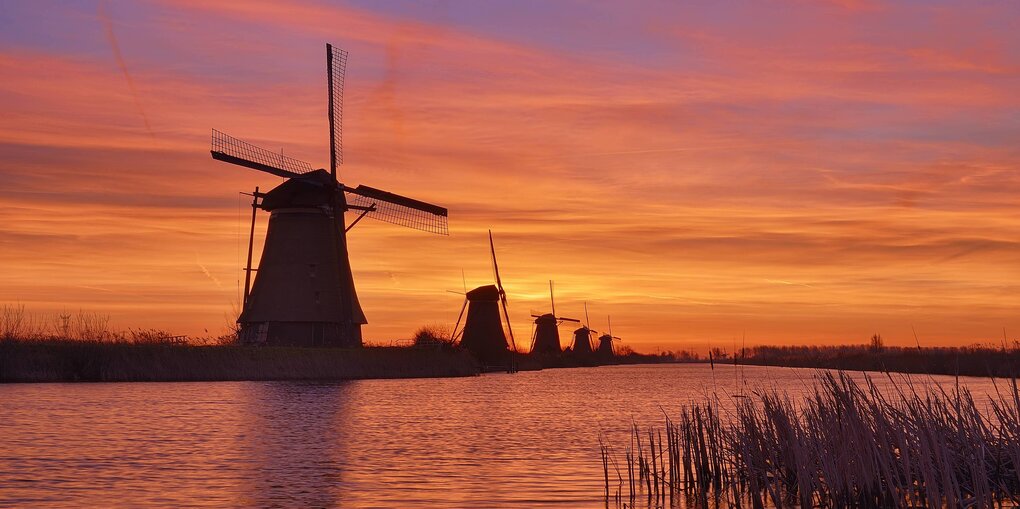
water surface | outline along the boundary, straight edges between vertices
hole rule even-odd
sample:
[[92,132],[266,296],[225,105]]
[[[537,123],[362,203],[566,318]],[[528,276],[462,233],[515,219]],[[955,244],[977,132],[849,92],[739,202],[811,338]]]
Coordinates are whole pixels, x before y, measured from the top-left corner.
[[[725,400],[758,387],[775,387],[799,394],[811,386],[815,371],[807,369],[689,365],[663,365],[565,369],[453,379],[376,380],[329,383],[270,382],[49,384],[0,385],[0,507],[12,506],[319,507],[603,507],[599,431],[622,438],[630,424],[661,425],[664,412],[674,414],[680,405],[716,394]],[[960,383],[980,395],[995,390],[989,379],[961,378]],[[955,378],[914,376],[913,383],[956,384]],[[885,375],[875,375],[879,385],[890,384]]]

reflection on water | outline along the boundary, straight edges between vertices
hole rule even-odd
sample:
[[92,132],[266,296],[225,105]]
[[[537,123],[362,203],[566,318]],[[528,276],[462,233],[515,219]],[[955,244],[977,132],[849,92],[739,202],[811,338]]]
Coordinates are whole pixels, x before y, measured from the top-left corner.
[[326,507],[340,505],[338,489],[343,483],[343,465],[347,450],[349,426],[345,419],[357,409],[349,407],[352,396],[358,390],[353,383],[317,384],[253,384],[244,396],[244,411],[248,417],[244,437],[237,445],[251,464],[249,474],[242,479],[244,485],[237,500],[232,505],[265,507],[274,505]]
[[[718,393],[724,400],[762,386],[774,386],[799,394],[811,386],[813,370],[726,366],[674,365],[564,369],[459,379],[378,380],[331,383],[262,382],[95,384],[40,384],[0,386],[0,506],[69,506],[442,507],[602,507],[602,469],[598,445],[599,430],[624,438],[631,423],[660,425],[664,412],[673,413],[682,404]],[[960,379],[977,394],[994,391],[990,380]],[[955,383],[950,377],[914,377],[914,383]],[[889,380],[881,375],[876,382],[888,386]]]

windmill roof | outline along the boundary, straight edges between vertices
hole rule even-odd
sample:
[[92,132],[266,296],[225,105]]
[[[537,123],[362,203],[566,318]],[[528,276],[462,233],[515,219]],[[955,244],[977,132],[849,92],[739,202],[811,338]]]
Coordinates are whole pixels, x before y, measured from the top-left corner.
[[467,299],[471,301],[497,301],[499,298],[499,289],[494,285],[486,285],[474,289],[466,293]]
[[331,204],[336,191],[335,181],[329,173],[324,170],[320,169],[287,180],[265,194],[260,208],[269,211],[279,208],[312,207]]
[[554,315],[550,313],[546,313],[536,318],[535,323],[541,323],[550,322],[555,323],[557,319]]

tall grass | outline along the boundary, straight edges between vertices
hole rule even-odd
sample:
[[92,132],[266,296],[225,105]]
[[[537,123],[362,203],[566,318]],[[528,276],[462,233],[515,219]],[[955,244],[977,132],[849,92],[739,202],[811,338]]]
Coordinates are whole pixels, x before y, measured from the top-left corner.
[[39,314],[27,311],[23,304],[1,304],[0,309],[0,341],[15,342],[49,343],[66,341],[108,343],[153,344],[175,344],[220,345],[233,343],[237,336],[232,331],[217,337],[187,337],[156,328],[116,330],[111,327],[109,315],[88,310],[66,311]]
[[276,380],[318,380],[455,376],[478,375],[478,366],[465,352],[443,346],[443,330],[433,327],[424,329],[419,339],[430,348],[320,348],[245,346],[235,344],[236,335],[228,334],[215,338],[191,338],[156,329],[132,329],[117,331],[110,328],[109,316],[89,311],[67,312],[43,315],[26,312],[24,305],[0,305],[0,382],[139,381]]
[[618,463],[614,450],[601,439],[606,499],[643,498],[653,505],[680,503],[754,508],[775,507],[998,507],[1020,505],[1020,392],[1015,379],[1008,381],[986,404],[985,412],[966,389],[947,391],[939,387],[897,386],[894,397],[881,393],[871,379],[860,385],[845,374],[825,373],[811,395],[800,401],[778,391],[760,391],[737,401],[735,411],[724,415],[718,400],[685,407],[675,419],[666,418],[664,433],[632,427],[622,463]]

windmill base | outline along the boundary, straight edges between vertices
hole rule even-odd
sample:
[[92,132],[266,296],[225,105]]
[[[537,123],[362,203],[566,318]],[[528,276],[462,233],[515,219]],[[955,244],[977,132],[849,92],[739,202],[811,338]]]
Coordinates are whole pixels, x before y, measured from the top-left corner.
[[242,323],[238,335],[239,343],[246,345],[318,347],[362,347],[361,324],[347,324],[316,322],[259,322],[257,323]]

